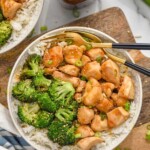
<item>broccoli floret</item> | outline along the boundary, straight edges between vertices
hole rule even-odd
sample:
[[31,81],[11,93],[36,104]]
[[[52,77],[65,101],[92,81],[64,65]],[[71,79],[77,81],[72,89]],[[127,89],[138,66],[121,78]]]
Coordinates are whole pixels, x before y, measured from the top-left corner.
[[10,37],[12,33],[12,27],[9,21],[3,21],[1,22],[0,23],[0,46],[3,46],[7,41]]
[[53,121],[49,127],[48,131],[48,135],[49,139],[53,140],[52,141],[57,143],[63,146],[66,145],[74,144],[75,142],[76,137],[75,134],[75,127],[68,123],[61,122],[57,120],[56,120],[54,121]]
[[38,90],[43,91],[47,91],[51,83],[51,80],[50,80],[43,76],[43,74],[42,74],[35,76],[33,79],[33,83]]
[[37,128],[44,128],[49,126],[51,121],[53,120],[54,115],[45,111],[39,111],[36,115],[35,119],[33,119],[32,125]]
[[75,119],[76,115],[76,113],[75,112],[68,109],[63,108],[59,108],[59,109],[56,113],[55,115],[57,119],[58,118],[60,121],[64,122],[73,121]]
[[1,8],[0,11],[0,22],[4,20],[4,18]]
[[36,92],[34,87],[32,86],[31,81],[32,80],[23,80],[25,81],[21,81],[16,84],[13,88],[12,93],[14,97],[21,101],[26,102],[31,102],[36,100],[35,95],[36,97]]
[[52,116],[54,115],[45,111],[41,111],[39,106],[37,106],[39,105],[35,103],[33,104],[25,103],[24,105],[20,106],[18,106],[18,115],[21,121],[33,126],[37,128],[44,128],[48,127],[53,119],[54,116]]
[[55,79],[54,79],[50,87],[49,88],[49,92],[51,96],[51,98],[55,101],[59,102],[61,106],[67,106],[70,102],[72,99],[75,92],[75,90],[72,85],[71,83]]
[[59,108],[57,112],[55,114],[56,118],[61,121],[63,122],[74,121],[72,120],[76,119],[77,115],[78,103],[75,101],[73,101],[73,102],[64,108]]
[[21,121],[26,123],[31,124],[33,119],[33,117],[34,119],[36,115],[35,115],[40,109],[39,105],[35,103],[34,104],[30,104],[26,103],[24,105],[20,106],[18,106],[18,115]]
[[34,55],[30,55],[28,59],[27,58],[25,65],[24,63],[23,69],[21,74],[21,78],[24,78],[22,79],[27,78],[31,78],[38,75],[43,73],[43,71],[40,66],[41,58],[42,57],[36,54],[32,54]]
[[37,100],[39,105],[41,109],[42,109],[49,112],[56,112],[56,110],[57,110],[59,106],[58,103],[53,102],[49,96],[49,94],[47,93],[40,93],[39,95],[38,93]]

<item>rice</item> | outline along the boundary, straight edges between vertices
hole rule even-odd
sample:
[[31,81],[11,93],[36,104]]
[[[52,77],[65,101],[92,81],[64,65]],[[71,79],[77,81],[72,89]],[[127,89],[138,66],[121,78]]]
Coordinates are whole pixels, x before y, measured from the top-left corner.
[[13,30],[12,34],[10,38],[4,46],[0,47],[0,53],[3,52],[7,51],[7,50],[12,48],[18,44],[24,39],[27,37],[34,27],[40,14],[41,8],[42,8],[43,0],[26,0],[22,5],[21,9],[17,11],[17,13],[16,15],[10,22],[13,28]]

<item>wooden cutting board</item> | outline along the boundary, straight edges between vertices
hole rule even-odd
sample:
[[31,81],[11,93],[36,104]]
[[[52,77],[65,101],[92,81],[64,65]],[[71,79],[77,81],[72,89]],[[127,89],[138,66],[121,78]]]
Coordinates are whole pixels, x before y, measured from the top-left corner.
[[[100,30],[108,34],[120,42],[135,42],[135,40],[129,26],[127,21],[122,11],[118,8],[114,7],[91,15],[74,22],[67,25],[65,26],[81,26],[90,27],[95,29]],[[150,150],[150,143],[146,142],[144,138],[145,136],[146,128],[146,124],[143,123],[149,123],[150,121],[150,91],[149,93],[150,87],[150,78],[146,76],[141,74],[141,76],[143,87],[143,104],[141,113],[138,120],[136,124],[136,126],[128,137],[120,146],[122,150],[126,148],[134,150]],[[12,67],[20,54],[25,48],[31,42],[38,37],[38,36],[31,39],[27,39],[10,51],[3,54],[0,54],[0,103],[7,107],[7,103],[6,98],[7,92],[6,92],[9,75]],[[142,55],[140,51],[130,50],[130,53],[136,63],[144,67],[150,68],[150,58],[148,58]]]

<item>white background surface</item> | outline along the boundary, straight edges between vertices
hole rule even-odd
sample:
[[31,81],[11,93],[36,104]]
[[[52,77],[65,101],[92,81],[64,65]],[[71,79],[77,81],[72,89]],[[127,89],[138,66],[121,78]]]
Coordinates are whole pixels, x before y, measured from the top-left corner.
[[[144,3],[140,0],[93,0],[93,1],[92,5],[87,6],[83,8],[79,9],[80,13],[80,18],[87,16],[95,12],[97,12],[101,10],[116,6],[116,7],[120,7],[122,9],[126,16],[133,33],[135,37],[137,42],[146,42],[150,43],[150,7],[149,7]],[[72,11],[62,7],[58,0],[45,0],[45,3],[42,14],[35,28],[36,35],[40,33],[40,27],[45,25],[48,26],[48,30],[53,29],[73,21],[78,19],[73,16]],[[150,57],[150,51],[142,51],[145,55]]]

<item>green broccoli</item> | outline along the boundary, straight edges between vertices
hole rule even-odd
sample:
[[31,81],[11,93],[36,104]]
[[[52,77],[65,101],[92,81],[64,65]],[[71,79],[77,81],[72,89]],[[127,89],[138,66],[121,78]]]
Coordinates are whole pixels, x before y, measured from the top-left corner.
[[23,106],[18,106],[18,115],[21,121],[26,123],[31,124],[33,119],[33,117],[34,119],[36,112],[37,114],[40,109],[39,105],[35,103],[33,104],[24,103],[26,104],[23,104]]
[[68,109],[63,108],[59,108],[55,115],[57,119],[58,118],[60,121],[64,122],[73,121],[75,119],[76,115],[76,113]]
[[66,145],[74,144],[76,139],[75,130],[76,128],[69,123],[66,123],[56,120],[52,122],[48,129],[48,135],[49,139],[53,140],[52,141],[57,143],[63,146]]
[[4,20],[4,18],[1,8],[0,11],[0,22]]
[[24,105],[20,106],[18,106],[18,115],[21,121],[33,126],[37,128],[44,128],[48,127],[53,119],[54,116],[52,116],[54,115],[45,111],[41,111],[39,106],[37,106],[39,105],[35,103],[33,104],[25,103]]
[[24,78],[22,79],[27,78],[31,78],[38,75],[43,73],[43,71],[40,66],[41,58],[42,57],[36,54],[32,54],[34,55],[30,55],[28,59],[27,58],[25,65],[24,63],[23,69],[21,74],[21,78]]
[[56,112],[56,110],[57,110],[59,106],[58,103],[53,102],[49,96],[49,94],[47,93],[40,93],[39,95],[38,93],[37,100],[39,105],[41,109],[42,109],[49,112]]
[[47,91],[51,83],[51,80],[50,80],[43,76],[43,74],[42,74],[35,76],[33,79],[33,83],[38,90],[43,91]]
[[36,100],[36,92],[34,87],[32,86],[31,81],[32,80],[23,80],[25,81],[21,81],[16,84],[13,88],[12,93],[14,97],[21,101],[26,102],[31,102]]
[[0,46],[3,46],[7,41],[10,37],[12,33],[12,27],[9,21],[3,21],[1,22],[0,23]]
[[75,101],[74,101],[66,107],[64,108],[59,108],[57,112],[55,113],[55,117],[59,120],[63,122],[74,121],[72,120],[76,119],[77,115],[78,103]]
[[58,102],[58,104],[59,102],[61,106],[67,106],[70,102],[72,99],[75,92],[75,90],[72,85],[71,83],[63,81],[56,79],[54,79],[50,87],[49,86],[49,91],[50,95],[53,100]]

